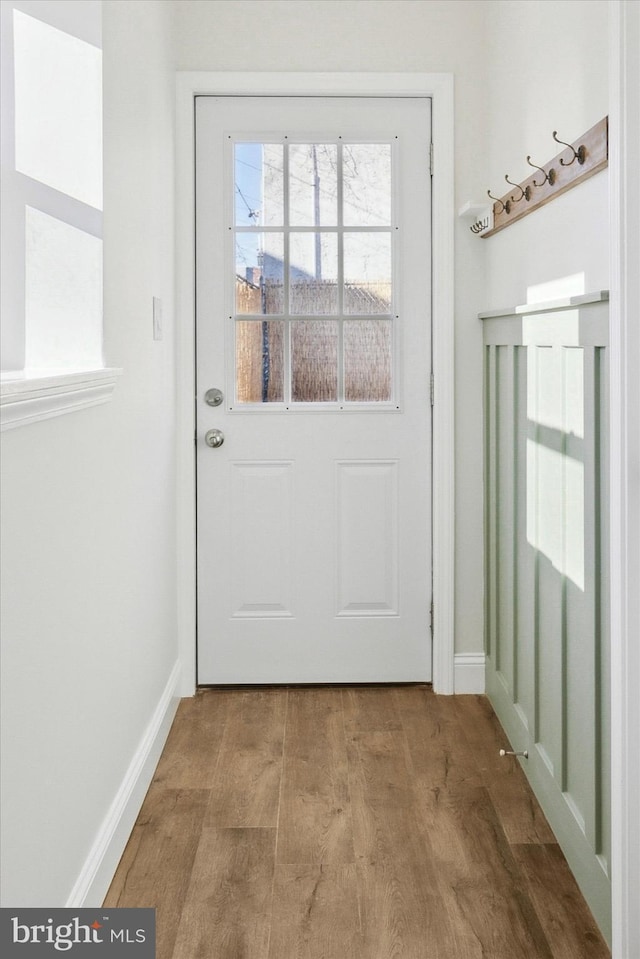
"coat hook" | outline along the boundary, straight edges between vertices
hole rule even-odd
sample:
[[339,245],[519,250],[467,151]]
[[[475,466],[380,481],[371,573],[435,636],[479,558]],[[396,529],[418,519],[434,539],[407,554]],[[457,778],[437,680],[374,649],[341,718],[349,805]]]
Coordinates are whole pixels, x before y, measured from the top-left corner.
[[486,217],[482,220],[478,220],[470,226],[470,230],[475,234],[480,234],[489,227],[489,217]]
[[541,167],[531,162],[531,156],[526,156],[527,163],[534,168],[540,170],[544,174],[544,178],[541,183],[537,183],[534,178],[533,185],[537,187],[542,187],[546,181],[551,185],[555,184],[556,175],[554,167],[549,169],[548,173]]
[[559,163],[563,166],[567,166],[572,165],[575,160],[577,159],[580,165],[584,164],[586,157],[586,147],[583,145],[579,146],[577,152],[572,145],[559,140],[557,136],[557,131],[553,131],[553,138],[556,142],[565,146],[572,150],[574,155],[571,161],[566,162],[561,158]]
[[528,202],[531,198],[531,189],[528,185],[524,190],[520,185],[509,180],[508,175],[509,174],[505,174],[505,178],[506,182],[520,190],[520,196],[516,198],[512,197],[513,202],[520,202],[524,197]]
[[503,212],[510,213],[511,207],[511,201],[507,200],[506,204],[499,198],[494,197],[487,189],[487,194],[490,198],[496,202],[500,203],[501,209],[497,211],[498,215]]

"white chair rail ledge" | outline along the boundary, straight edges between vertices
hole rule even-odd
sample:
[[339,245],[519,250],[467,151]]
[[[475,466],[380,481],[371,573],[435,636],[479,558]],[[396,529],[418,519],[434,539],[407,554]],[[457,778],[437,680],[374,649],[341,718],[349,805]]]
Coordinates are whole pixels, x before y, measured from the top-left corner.
[[4,431],[109,402],[117,380],[123,371],[117,368],[103,368],[95,370],[75,371],[47,370],[26,370],[3,373],[0,382],[0,430]]

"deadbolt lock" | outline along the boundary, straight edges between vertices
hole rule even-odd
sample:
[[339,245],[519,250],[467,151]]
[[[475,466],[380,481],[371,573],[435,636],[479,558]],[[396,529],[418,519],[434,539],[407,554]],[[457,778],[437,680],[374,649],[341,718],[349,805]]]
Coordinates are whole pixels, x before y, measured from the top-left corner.
[[210,388],[205,394],[205,401],[208,405],[213,407],[217,407],[221,405],[223,401],[223,395],[222,391],[216,388]]

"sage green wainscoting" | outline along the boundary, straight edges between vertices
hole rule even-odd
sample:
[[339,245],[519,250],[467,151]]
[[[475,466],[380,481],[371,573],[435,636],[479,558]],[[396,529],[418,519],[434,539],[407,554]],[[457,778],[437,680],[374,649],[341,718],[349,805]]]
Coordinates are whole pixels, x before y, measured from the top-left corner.
[[520,761],[605,938],[611,941],[610,872],[610,787],[607,526],[607,395],[608,293],[600,292],[548,303],[483,313],[485,381],[485,633],[488,695],[515,751],[528,751],[528,759],[505,757],[504,762]]

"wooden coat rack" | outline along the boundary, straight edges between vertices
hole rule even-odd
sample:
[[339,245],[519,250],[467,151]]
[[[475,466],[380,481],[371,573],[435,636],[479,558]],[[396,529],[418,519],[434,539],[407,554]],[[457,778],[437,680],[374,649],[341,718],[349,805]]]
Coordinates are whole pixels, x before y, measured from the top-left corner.
[[510,185],[510,190],[501,197],[494,197],[488,192],[493,201],[493,227],[479,234],[484,238],[491,236],[549,202],[553,199],[597,173],[608,165],[608,117],[605,117],[572,144],[567,144],[557,138],[557,132],[552,133],[554,140],[566,147],[542,168],[534,164],[529,155],[526,160],[536,171],[520,183],[513,183],[506,174],[505,179]]

